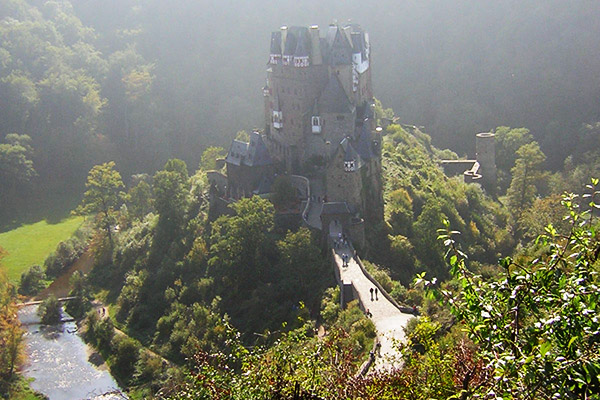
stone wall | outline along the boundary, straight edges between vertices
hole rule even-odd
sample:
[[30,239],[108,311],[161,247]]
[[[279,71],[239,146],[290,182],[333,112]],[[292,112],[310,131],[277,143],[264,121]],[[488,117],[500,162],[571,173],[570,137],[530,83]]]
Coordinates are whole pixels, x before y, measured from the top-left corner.
[[362,209],[362,199],[361,195],[362,183],[361,175],[360,171],[350,172],[346,172],[343,167],[343,153],[340,149],[330,163],[326,171],[326,191],[329,202],[347,202],[347,204],[359,209]]

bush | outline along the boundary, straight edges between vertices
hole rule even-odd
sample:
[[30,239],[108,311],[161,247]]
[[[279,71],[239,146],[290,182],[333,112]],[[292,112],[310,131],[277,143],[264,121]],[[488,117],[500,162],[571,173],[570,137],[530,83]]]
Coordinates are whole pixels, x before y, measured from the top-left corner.
[[94,327],[95,337],[95,341],[99,349],[105,351],[110,349],[113,337],[114,337],[114,327],[112,321],[108,318],[99,321]]
[[45,274],[42,269],[40,265],[34,265],[21,275],[21,279],[19,289],[19,293],[23,295],[31,296],[36,294],[45,287],[44,278],[45,280]]
[[80,271],[76,271],[72,276],[70,280],[70,284],[72,288],[68,295],[76,298],[67,303],[66,311],[75,318],[81,318],[91,307],[90,296],[87,285],[86,279]]
[[59,275],[71,266],[83,253],[85,249],[87,239],[86,234],[82,231],[78,231],[72,237],[65,241],[59,243],[55,252],[50,254],[45,261],[46,275],[55,277]]
[[51,295],[39,306],[38,310],[38,314],[41,319],[41,323],[45,325],[49,325],[59,323],[61,320],[61,307],[60,303],[55,296]]
[[111,371],[117,376],[123,380],[128,381],[132,378],[139,355],[140,349],[138,344],[133,339],[126,337],[119,337],[115,339],[114,352],[112,359]]

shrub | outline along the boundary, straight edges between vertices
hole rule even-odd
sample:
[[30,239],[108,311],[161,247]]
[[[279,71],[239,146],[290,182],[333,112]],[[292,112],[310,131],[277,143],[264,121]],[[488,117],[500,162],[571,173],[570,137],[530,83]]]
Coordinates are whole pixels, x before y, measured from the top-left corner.
[[61,307],[60,303],[55,296],[51,295],[39,306],[38,313],[41,319],[41,323],[45,325],[49,325],[59,323],[61,320]]
[[43,282],[45,278],[45,274],[42,269],[39,265],[34,265],[21,275],[21,279],[19,289],[19,293],[23,295],[31,296],[36,294],[45,287],[45,283]]
[[132,377],[135,370],[136,362],[138,361],[140,349],[138,344],[133,339],[126,337],[119,337],[115,339],[114,352],[111,368],[112,372],[125,381],[129,381]]

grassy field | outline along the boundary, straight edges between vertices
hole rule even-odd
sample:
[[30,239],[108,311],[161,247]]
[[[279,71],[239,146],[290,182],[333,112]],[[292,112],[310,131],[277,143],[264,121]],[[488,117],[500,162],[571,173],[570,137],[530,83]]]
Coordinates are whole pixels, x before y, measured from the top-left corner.
[[63,220],[57,223],[51,224],[44,220],[36,223],[25,225],[4,233],[0,233],[0,247],[4,249],[7,253],[2,262],[2,268],[5,269],[9,280],[15,282],[19,280],[21,274],[31,266],[36,264],[41,265],[49,254],[56,249],[57,244],[67,239],[79,228],[83,221],[83,217],[73,217]]

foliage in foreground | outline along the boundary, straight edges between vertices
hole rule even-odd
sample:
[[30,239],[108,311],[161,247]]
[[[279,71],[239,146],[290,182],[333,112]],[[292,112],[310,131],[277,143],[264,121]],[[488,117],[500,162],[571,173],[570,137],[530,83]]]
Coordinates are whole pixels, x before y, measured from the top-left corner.
[[[15,368],[18,364],[22,345],[23,335],[23,331],[17,318],[14,300],[14,289],[3,272],[0,268],[0,397],[8,395],[12,381],[15,379]],[[2,253],[0,248],[0,260],[2,257]]]
[[598,179],[592,179],[592,185],[587,185],[587,192],[581,199],[574,195],[566,195],[562,203],[567,207],[572,228],[567,235],[561,235],[551,225],[546,228],[546,234],[539,237],[536,244],[544,250],[540,256],[526,263],[507,258],[501,260],[502,273],[497,278],[485,279],[467,270],[464,254],[457,248],[454,238],[456,233],[447,229],[441,232],[440,237],[449,248],[449,258],[452,274],[462,287],[459,294],[435,287],[435,281],[425,281],[423,274],[417,279],[432,289],[431,294],[450,305],[453,313],[463,324],[471,340],[479,346],[478,355],[482,363],[481,368],[488,378],[479,385],[465,387],[465,394],[509,398],[600,398],[600,319],[600,297],[598,272],[600,251],[597,217],[593,214],[600,206],[598,199]]

